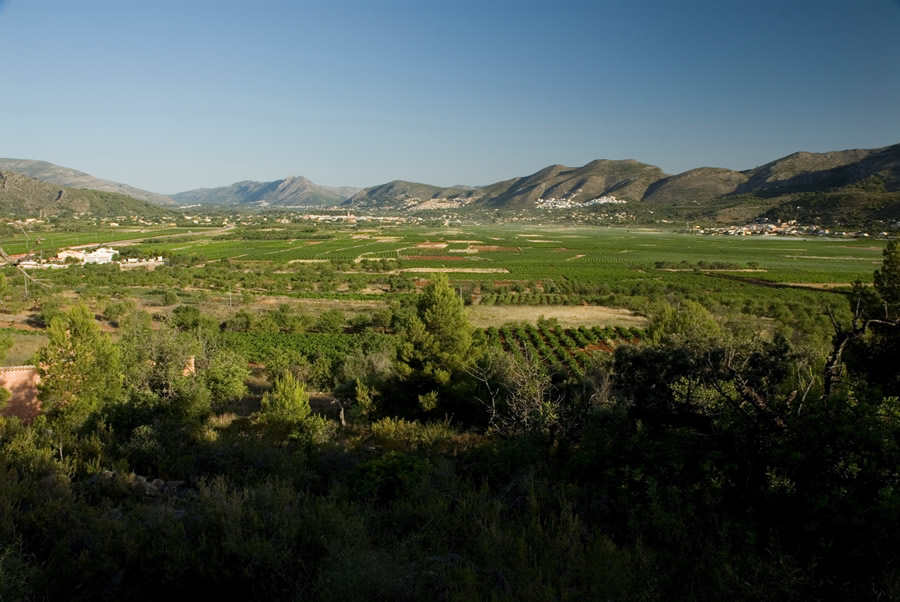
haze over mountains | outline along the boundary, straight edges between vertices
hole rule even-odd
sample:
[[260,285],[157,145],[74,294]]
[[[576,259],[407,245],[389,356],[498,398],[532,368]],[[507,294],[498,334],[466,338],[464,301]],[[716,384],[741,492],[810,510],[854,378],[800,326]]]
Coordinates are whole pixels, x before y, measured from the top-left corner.
[[191,190],[171,195],[179,204],[186,205],[196,204],[205,205],[243,205],[254,204],[264,206],[294,206],[337,205],[357,193],[361,189],[349,187],[335,188],[318,185],[303,177],[288,176],[287,178],[270,182],[243,181],[224,187]]
[[166,196],[95,178],[85,173],[39,161],[0,158],[0,169],[14,171],[62,186],[113,191],[164,205],[215,205],[253,207],[333,206],[342,204],[355,208],[403,208],[416,201],[439,200],[472,207],[518,209],[535,207],[539,199],[564,199],[575,205],[606,196],[650,206],[719,203],[749,195],[764,199],[786,199],[785,195],[820,194],[819,200],[838,191],[844,196],[832,198],[833,204],[847,198],[846,190],[864,190],[881,205],[900,202],[900,168],[900,148],[899,144],[877,149],[859,149],[821,153],[798,152],[753,169],[737,171],[722,168],[702,167],[674,175],[667,174],[657,167],[633,160],[595,160],[581,167],[552,165],[533,174],[478,187],[461,186],[443,187],[399,180],[363,189],[322,187],[301,176],[268,182],[242,181],[223,187],[192,190]]

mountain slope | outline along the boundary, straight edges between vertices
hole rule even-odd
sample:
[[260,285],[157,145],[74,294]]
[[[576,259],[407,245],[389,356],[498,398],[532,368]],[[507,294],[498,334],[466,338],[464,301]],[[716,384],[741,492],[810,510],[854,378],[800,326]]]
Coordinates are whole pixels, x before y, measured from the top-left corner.
[[781,193],[818,191],[851,185],[872,176],[876,176],[883,180],[887,191],[900,190],[900,144],[878,149],[856,149],[823,153],[798,152],[776,160],[753,170],[744,172],[749,179],[734,192],[739,194],[748,193],[773,195]]
[[640,200],[651,184],[667,176],[660,168],[633,160],[595,160],[579,168],[572,168],[561,165],[550,166],[529,176],[514,180],[507,186],[499,187],[495,185],[486,188],[486,196],[482,204],[493,207],[531,207],[541,198],[567,199],[576,202],[584,202],[598,197],[612,195],[624,200]]
[[75,213],[90,213],[100,216],[113,216],[128,215],[153,216],[165,215],[169,213],[167,209],[151,203],[116,193],[63,187],[33,179],[12,171],[0,171],[0,214],[16,217],[26,217],[43,215],[65,215]]
[[0,170],[17,172],[31,178],[61,186],[78,189],[90,189],[121,194],[132,198],[146,201],[161,205],[173,205],[174,201],[170,198],[163,195],[136,188],[128,185],[97,178],[83,172],[41,161],[5,158],[0,158]]
[[446,188],[420,183],[399,180],[395,180],[388,183],[360,190],[345,203],[357,207],[373,207],[403,203],[414,200],[423,201],[440,198],[464,198],[471,194],[473,189],[466,187],[450,187]]
[[433,199],[452,199],[469,202],[475,205],[496,208],[522,208],[533,207],[540,198],[562,198],[580,202],[607,195],[611,195],[628,200],[640,200],[647,188],[654,182],[668,176],[660,168],[631,160],[618,161],[606,160],[596,160],[576,169],[561,165],[552,165],[529,176],[515,178],[476,188],[460,186],[446,188],[399,180],[362,190],[347,202],[354,206],[383,206],[406,202],[415,199],[422,201]]
[[734,193],[739,187],[747,182],[748,178],[746,174],[722,168],[701,167],[658,180],[649,186],[642,198],[642,202],[657,203],[669,203],[687,201],[703,201]]
[[341,203],[348,198],[347,193],[358,189],[343,189],[320,186],[303,177],[290,176],[284,179],[270,182],[242,181],[225,187],[198,189],[175,194],[171,196],[181,205],[199,204],[204,205],[235,205],[288,206],[333,205]]

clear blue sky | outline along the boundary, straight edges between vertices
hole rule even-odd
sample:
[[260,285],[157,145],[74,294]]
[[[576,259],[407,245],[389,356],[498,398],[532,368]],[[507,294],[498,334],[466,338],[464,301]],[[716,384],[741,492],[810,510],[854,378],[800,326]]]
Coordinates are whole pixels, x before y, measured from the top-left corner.
[[321,184],[368,186],[398,178],[444,185],[459,183],[478,185],[527,174],[553,163],[580,165],[597,158],[641,160],[675,173],[705,164],[744,170],[798,150],[817,151],[878,147],[900,142],[900,0],[656,1],[579,2],[380,0],[314,2],[267,0],[0,0],[0,156],[44,160],[162,193],[301,174]]

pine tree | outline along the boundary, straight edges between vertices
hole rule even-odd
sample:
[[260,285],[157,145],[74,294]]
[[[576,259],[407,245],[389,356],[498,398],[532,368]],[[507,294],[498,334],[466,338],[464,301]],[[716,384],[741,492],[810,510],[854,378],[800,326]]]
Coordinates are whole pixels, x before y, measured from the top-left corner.
[[402,330],[403,343],[399,352],[398,372],[410,393],[416,393],[422,409],[428,411],[437,408],[440,390],[449,386],[454,376],[464,373],[474,360],[472,353],[472,329],[465,315],[463,301],[456,296],[445,274],[438,274],[424,289],[418,302],[416,314],[410,317]]
[[37,352],[37,358],[41,379],[39,395],[43,411],[55,426],[61,456],[65,434],[81,427],[92,413],[101,409],[106,403],[116,399],[121,391],[122,377],[119,351],[107,334],[101,331],[92,314],[84,305],[78,305],[65,314],[53,318],[47,330],[48,344]]

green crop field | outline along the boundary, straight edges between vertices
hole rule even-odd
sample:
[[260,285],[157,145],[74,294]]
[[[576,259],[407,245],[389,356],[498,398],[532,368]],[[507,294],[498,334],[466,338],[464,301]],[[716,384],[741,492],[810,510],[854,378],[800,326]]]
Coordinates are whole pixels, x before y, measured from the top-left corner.
[[[454,280],[617,279],[666,278],[654,266],[658,263],[698,262],[735,264],[734,274],[757,280],[787,283],[849,283],[857,279],[869,281],[873,270],[879,265],[884,241],[861,239],[837,239],[786,237],[743,237],[709,236],[603,228],[558,227],[550,228],[503,226],[478,226],[442,231],[431,228],[387,227],[369,233],[353,229],[339,230],[331,240],[219,240],[208,238],[143,245],[149,249],[198,256],[206,260],[232,259],[287,263],[297,260],[359,263],[370,259],[398,259],[404,268],[434,268],[447,271]],[[92,237],[98,240],[122,240],[110,232]],[[69,235],[44,244],[59,244],[76,241]],[[509,274],[501,279],[496,273]]]
[[[125,232],[105,230],[89,233],[50,232],[30,235],[30,244],[40,237],[42,248],[119,241],[122,249],[169,257],[169,264],[150,271],[91,266],[43,272],[40,277],[64,290],[87,292],[100,288],[111,294],[128,289],[151,304],[158,295],[147,297],[147,289],[172,288],[202,290],[212,304],[223,303],[229,290],[264,297],[331,299],[338,303],[361,298],[383,304],[421,288],[434,272],[446,272],[465,302],[484,309],[478,316],[480,325],[503,324],[503,316],[526,316],[530,321],[556,307],[623,307],[646,315],[655,302],[691,299],[711,308],[774,319],[802,311],[813,312],[838,299],[834,293],[858,280],[868,284],[880,263],[885,240],[837,238],[703,236],[645,229],[566,226],[537,227],[508,224],[444,228],[404,226],[361,227],[333,226],[240,227],[226,230],[172,228]],[[626,317],[574,312],[559,314],[567,324],[620,324]],[[20,234],[0,239],[8,254],[25,249],[24,237]],[[9,279],[17,287],[22,279]]]
[[38,253],[42,250],[50,250],[55,251],[68,247],[101,244],[132,240],[136,241],[159,237],[202,232],[203,228],[173,228],[107,229],[85,232],[31,232],[27,234],[13,230],[0,237],[0,246],[9,254],[18,254],[28,252]]

